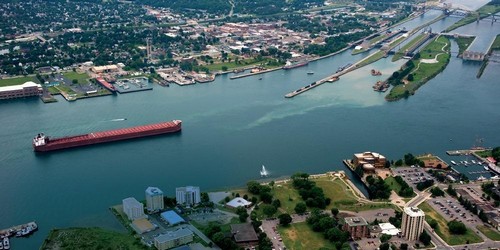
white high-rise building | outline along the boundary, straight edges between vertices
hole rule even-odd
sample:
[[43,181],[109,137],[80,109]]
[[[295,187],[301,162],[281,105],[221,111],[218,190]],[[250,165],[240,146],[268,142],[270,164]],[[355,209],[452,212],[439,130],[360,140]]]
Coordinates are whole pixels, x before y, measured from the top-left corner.
[[199,187],[191,186],[188,186],[184,187],[180,187],[176,188],[176,196],[177,204],[185,205],[187,206],[191,206],[200,203],[201,199],[200,198],[200,189]]
[[145,192],[146,200],[146,206],[148,211],[150,212],[162,210],[164,209],[164,206],[163,193],[159,188],[155,187],[148,187]]
[[131,221],[138,219],[145,218],[147,217],[144,213],[144,205],[136,200],[136,199],[132,197],[128,197],[130,198],[123,199],[122,203],[124,212]]
[[403,211],[402,220],[402,226],[401,231],[403,236],[408,240],[412,241],[417,240],[424,229],[425,213],[420,209],[416,207],[405,207]]

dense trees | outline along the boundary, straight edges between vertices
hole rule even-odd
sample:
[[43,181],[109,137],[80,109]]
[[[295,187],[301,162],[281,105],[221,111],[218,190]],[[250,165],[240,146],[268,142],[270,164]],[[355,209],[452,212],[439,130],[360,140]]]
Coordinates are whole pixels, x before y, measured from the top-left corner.
[[305,200],[307,206],[311,207],[315,207],[323,209],[331,202],[330,198],[326,198],[322,189],[322,188],[316,186],[316,183],[308,179],[309,175],[305,173],[297,173],[292,176],[293,186],[297,189],[303,200]]
[[372,176],[368,176],[366,177],[366,181],[368,184],[368,189],[369,195],[371,199],[388,199],[390,196],[390,188],[384,181],[381,177],[377,177],[375,178]]
[[453,221],[448,222],[448,225],[447,223],[450,232],[453,234],[459,234],[461,235],[466,233],[467,229],[465,225],[461,222],[453,220]]
[[301,202],[297,203],[294,209],[294,211],[298,214],[302,214],[306,212],[307,208],[306,204],[304,202]]
[[397,194],[403,197],[412,197],[414,194],[413,188],[408,185],[401,176],[398,176],[394,177],[396,181],[401,187],[401,188]]
[[440,188],[436,186],[436,187],[431,188],[430,193],[431,191],[432,197],[443,196],[445,195],[444,191],[440,189]]
[[331,241],[336,243],[338,250],[349,238],[349,233],[341,230],[338,222],[333,218],[327,214],[317,209],[313,209],[310,216],[307,220],[307,222],[315,232],[322,232],[325,238]]
[[427,180],[417,183],[416,188],[420,191],[421,191],[425,189],[434,185],[434,180]]
[[423,244],[427,246],[428,245],[431,243],[431,238],[429,234],[424,230],[419,237],[419,239]]
[[285,213],[278,216],[278,217],[280,225],[285,226],[289,225],[292,221],[292,217],[289,214]]

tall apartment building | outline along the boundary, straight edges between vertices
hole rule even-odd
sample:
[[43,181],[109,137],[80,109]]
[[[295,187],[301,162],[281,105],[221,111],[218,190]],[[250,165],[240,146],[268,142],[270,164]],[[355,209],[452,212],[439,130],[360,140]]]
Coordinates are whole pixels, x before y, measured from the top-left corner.
[[176,188],[176,196],[177,204],[179,204],[189,206],[194,205],[200,203],[201,199],[200,198],[200,189],[199,187],[191,186],[188,186],[184,187],[180,187]]
[[416,207],[405,207],[403,211],[402,222],[402,226],[401,231],[403,236],[408,240],[412,241],[417,240],[424,229],[425,213],[420,209]]
[[124,212],[131,221],[138,219],[145,218],[147,217],[144,213],[144,205],[136,200],[136,199],[132,197],[128,197],[130,198],[123,199],[122,203]]
[[162,210],[164,209],[164,206],[163,193],[159,188],[155,187],[148,187],[145,192],[146,200],[146,206],[148,211],[151,212]]

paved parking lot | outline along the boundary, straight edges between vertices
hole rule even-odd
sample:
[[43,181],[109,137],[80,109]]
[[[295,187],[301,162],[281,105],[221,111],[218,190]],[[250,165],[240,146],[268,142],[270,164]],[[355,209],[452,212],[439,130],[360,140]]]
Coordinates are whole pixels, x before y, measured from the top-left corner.
[[418,167],[398,167],[393,170],[394,175],[403,177],[403,178],[410,186],[416,190],[416,184],[420,182],[422,182],[426,180],[434,180],[434,177],[433,177],[426,172],[425,169]]
[[448,221],[455,220],[460,221],[467,225],[470,228],[476,232],[476,226],[482,224],[482,221],[478,217],[478,216],[465,209],[457,200],[449,196],[439,197],[433,198],[427,202]]
[[274,249],[278,250],[287,249],[282,241],[282,240],[281,236],[277,230],[278,224],[279,224],[279,220],[275,219],[273,220],[266,220],[262,221],[262,230],[266,233],[268,237],[271,241]]

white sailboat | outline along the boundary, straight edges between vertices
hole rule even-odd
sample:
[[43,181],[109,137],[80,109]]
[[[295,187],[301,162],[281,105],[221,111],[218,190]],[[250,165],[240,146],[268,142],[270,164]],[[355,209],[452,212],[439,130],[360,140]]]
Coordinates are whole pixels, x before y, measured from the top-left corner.
[[267,170],[266,170],[264,165],[262,165],[262,170],[260,172],[261,177],[267,177],[269,174]]

